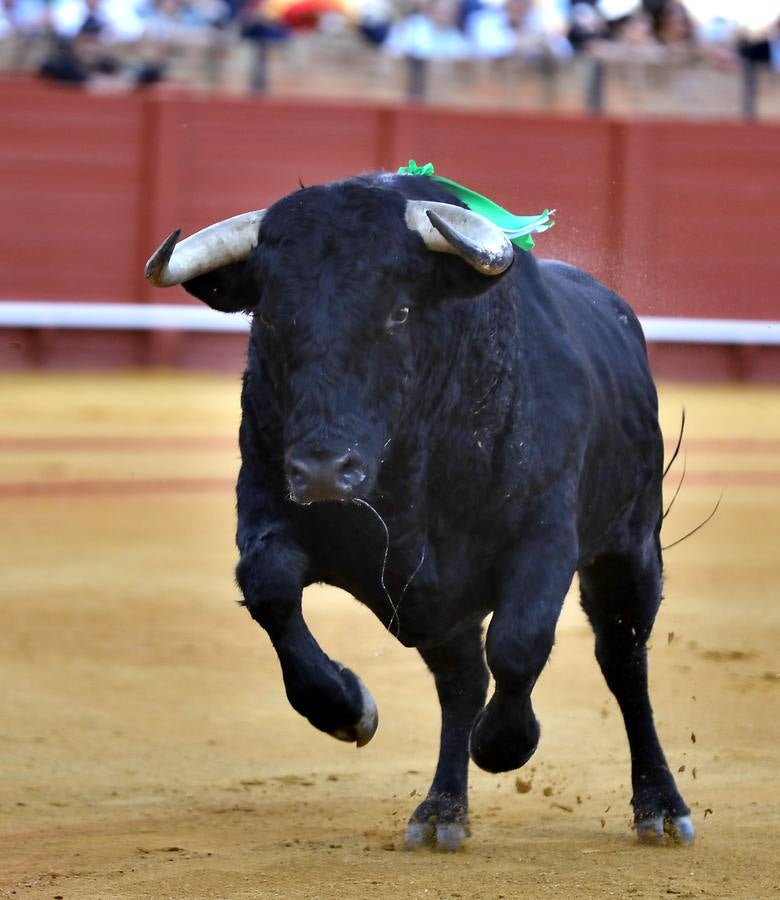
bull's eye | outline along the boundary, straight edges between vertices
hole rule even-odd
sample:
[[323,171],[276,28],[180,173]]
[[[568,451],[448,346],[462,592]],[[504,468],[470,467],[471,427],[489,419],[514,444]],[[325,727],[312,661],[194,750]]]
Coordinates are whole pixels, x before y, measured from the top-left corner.
[[388,318],[387,323],[388,329],[392,329],[404,324],[407,320],[409,316],[409,306],[403,305],[405,306],[400,306],[393,311]]

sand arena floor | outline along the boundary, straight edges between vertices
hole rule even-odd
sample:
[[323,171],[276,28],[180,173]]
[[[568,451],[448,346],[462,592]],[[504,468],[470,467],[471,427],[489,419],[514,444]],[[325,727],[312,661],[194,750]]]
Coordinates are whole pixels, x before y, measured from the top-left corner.
[[438,743],[438,708],[431,678],[414,652],[401,648],[356,602],[332,589],[310,588],[305,603],[313,632],[331,654],[359,672],[377,699],[382,724],[372,744],[359,751],[316,732],[288,707],[271,644],[241,609],[232,577],[238,379],[183,375],[2,376],[0,384],[0,896],[27,898],[429,898],[774,897],[780,895],[780,695],[778,586],[780,579],[780,390],[664,385],[661,405],[666,434],[675,438],[682,404],[687,408],[687,479],[665,530],[668,543],[706,516],[722,491],[721,511],[703,531],[667,554],[667,600],[658,619],[651,654],[653,697],[662,738],[699,830],[695,847],[639,847],[629,828],[629,763],[622,723],[593,658],[591,634],[572,594],[567,602],[555,651],[534,695],[544,734],[537,755],[521,773],[526,793],[516,790],[516,773],[493,777],[472,768],[472,838],[466,850],[454,856],[400,852],[404,822],[430,781]]

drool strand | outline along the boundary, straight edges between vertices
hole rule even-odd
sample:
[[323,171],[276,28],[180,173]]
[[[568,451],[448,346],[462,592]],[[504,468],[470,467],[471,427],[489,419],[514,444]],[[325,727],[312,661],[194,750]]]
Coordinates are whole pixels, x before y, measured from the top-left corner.
[[397,638],[400,631],[400,620],[398,616],[398,604],[394,603],[387,587],[384,578],[389,554],[390,544],[390,539],[388,526],[379,512],[368,502],[360,498],[354,498],[352,502],[363,506],[370,510],[374,516],[378,519],[384,530],[386,540],[384,554],[380,576],[380,585],[385,595],[392,612],[390,620],[386,629],[392,633],[392,629],[393,621],[396,620],[396,630],[395,637]]
[[381,524],[385,534],[385,547],[380,577],[380,584],[392,612],[387,628],[388,632],[392,633],[393,622],[396,623],[395,637],[397,638],[400,632],[400,620],[398,611],[408,588],[422,567],[426,556],[427,542],[423,547],[422,553],[419,562],[401,591],[398,601],[394,603],[385,582],[385,574],[389,555],[390,541],[389,528],[380,513],[368,502],[360,498],[354,498],[352,502],[368,508]]

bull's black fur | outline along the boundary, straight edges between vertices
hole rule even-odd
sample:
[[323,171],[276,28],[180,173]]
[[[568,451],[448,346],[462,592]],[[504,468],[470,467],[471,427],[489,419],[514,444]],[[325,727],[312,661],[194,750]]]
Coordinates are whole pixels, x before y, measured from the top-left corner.
[[[687,816],[656,736],[647,690],[645,647],[661,597],[662,441],[657,420],[657,402],[640,325],[625,301],[580,270],[519,251],[502,277],[481,276],[456,256],[430,252],[403,221],[406,198],[458,202],[427,177],[373,175],[298,191],[272,206],[261,226],[259,246],[247,260],[190,281],[185,287],[217,309],[254,312],[242,398],[241,469],[238,484],[238,581],[251,616],[267,630],[281,661],[287,695],[295,708],[321,730],[358,741],[365,702],[356,676],[324,655],[301,618],[303,586],[320,581],[343,587],[371,609],[406,646],[417,648],[434,675],[443,713],[440,759],[430,792],[412,816],[413,834],[427,836],[434,822],[444,845],[458,844],[445,826],[466,823],[467,754],[490,772],[520,767],[533,754],[540,734],[529,695],[550,653],[562,601],[575,573],[579,571],[582,602],[596,633],[596,655],[625,718],[632,759],[633,801],[637,822]],[[391,543],[384,573],[385,532],[370,510],[356,503],[320,502],[305,506],[292,502],[285,467],[292,455],[329,458],[355,452],[367,479],[354,494],[372,503],[387,523]],[[400,306],[410,307],[408,321],[394,326],[389,319]],[[487,673],[484,656],[497,684],[486,708]],[[480,623],[493,611],[483,654]],[[423,557],[422,564],[393,615],[393,606]]]

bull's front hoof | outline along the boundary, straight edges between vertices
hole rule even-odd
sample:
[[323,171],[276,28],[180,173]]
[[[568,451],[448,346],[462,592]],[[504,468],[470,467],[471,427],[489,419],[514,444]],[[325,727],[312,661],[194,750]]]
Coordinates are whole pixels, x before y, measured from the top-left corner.
[[356,680],[359,688],[362,702],[362,714],[357,723],[328,732],[336,739],[347,742],[354,743],[359,747],[363,747],[373,738],[378,726],[378,711],[374,699],[359,677],[351,673]]
[[441,852],[454,852],[460,849],[470,834],[465,798],[432,794],[425,799],[414,812],[407,827],[403,848],[411,851],[428,848]]
[[668,769],[664,769],[659,772],[646,774],[641,780],[641,786],[635,790],[632,802],[635,813],[634,820],[638,840],[645,844],[664,844],[672,842],[688,846],[693,843],[695,834],[689,808],[679,793]]
[[531,711],[521,718],[506,709],[500,709],[493,699],[475,721],[470,735],[469,752],[474,763],[484,770],[493,773],[498,773],[520,768],[535,754],[541,730]]
[[408,851],[414,851],[426,848],[444,853],[452,853],[461,849],[469,834],[468,826],[460,823],[444,823],[436,824],[428,822],[424,823],[411,822],[407,827],[403,848]]

